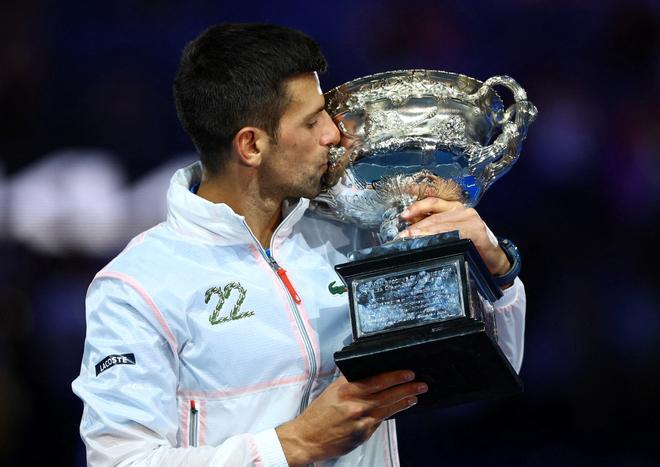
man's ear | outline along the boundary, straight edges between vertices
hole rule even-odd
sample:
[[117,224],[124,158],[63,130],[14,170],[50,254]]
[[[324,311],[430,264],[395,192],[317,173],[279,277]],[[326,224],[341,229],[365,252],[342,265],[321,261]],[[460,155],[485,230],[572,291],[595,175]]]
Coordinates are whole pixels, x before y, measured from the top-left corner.
[[270,145],[270,139],[265,131],[255,127],[243,127],[238,131],[233,140],[234,147],[239,156],[239,160],[241,164],[251,167],[256,167],[260,165],[263,157]]

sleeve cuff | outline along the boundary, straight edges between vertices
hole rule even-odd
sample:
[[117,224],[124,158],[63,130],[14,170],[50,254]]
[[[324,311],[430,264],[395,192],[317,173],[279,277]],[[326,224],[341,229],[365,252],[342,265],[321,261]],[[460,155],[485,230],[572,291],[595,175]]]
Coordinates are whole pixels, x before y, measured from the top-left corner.
[[288,467],[287,461],[278,437],[274,428],[273,428],[256,433],[253,437],[259,454],[263,462],[264,466],[280,467]]
[[493,303],[494,307],[498,309],[509,307],[513,305],[518,299],[519,295],[524,289],[522,282],[518,277],[516,277],[512,286],[505,290],[503,290],[503,296],[499,299]]

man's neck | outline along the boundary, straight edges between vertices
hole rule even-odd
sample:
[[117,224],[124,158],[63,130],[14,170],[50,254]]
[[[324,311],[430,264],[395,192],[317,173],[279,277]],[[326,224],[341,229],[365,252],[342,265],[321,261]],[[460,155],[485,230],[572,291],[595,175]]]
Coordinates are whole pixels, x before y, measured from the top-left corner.
[[282,199],[264,198],[255,185],[245,178],[218,175],[208,179],[204,177],[197,191],[197,195],[213,203],[223,203],[229,206],[238,214],[244,216],[246,222],[250,229],[264,248],[269,248],[272,235],[282,219]]

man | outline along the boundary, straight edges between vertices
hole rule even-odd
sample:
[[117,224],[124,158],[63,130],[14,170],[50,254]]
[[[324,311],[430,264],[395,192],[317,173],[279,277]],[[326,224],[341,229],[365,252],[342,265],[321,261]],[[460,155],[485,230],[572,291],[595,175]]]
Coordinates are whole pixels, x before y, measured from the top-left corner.
[[[87,300],[87,335],[81,373],[72,386],[85,405],[81,426],[90,465],[303,465],[325,460],[327,465],[398,465],[394,421],[382,421],[414,404],[428,388],[409,371],[394,371],[351,384],[337,372],[332,356],[350,336],[346,295],[330,294],[328,285],[339,280],[333,269],[352,248],[349,228],[320,218],[307,211],[309,200],[319,193],[330,146],[339,143],[340,134],[326,112],[317,74],[327,66],[317,44],[302,33],[274,25],[227,25],[209,28],[185,48],[173,89],[180,120],[198,149],[202,162],[176,172],[168,194],[168,220],[132,240],[123,252],[98,273],[90,287]],[[418,235],[457,229],[473,240],[492,273],[500,276],[510,268],[509,261],[475,211],[455,202],[428,197],[410,207],[404,217],[415,222],[405,234]],[[496,306],[502,348],[518,370],[521,364],[525,298],[522,285],[517,279]]]

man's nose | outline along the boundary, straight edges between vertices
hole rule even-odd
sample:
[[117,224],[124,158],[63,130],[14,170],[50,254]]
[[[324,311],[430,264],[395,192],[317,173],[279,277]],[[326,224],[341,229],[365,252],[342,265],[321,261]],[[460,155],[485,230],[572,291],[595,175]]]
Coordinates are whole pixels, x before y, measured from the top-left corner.
[[340,133],[338,128],[333,121],[327,112],[323,110],[324,127],[324,131],[321,140],[321,144],[325,146],[335,145],[339,144],[340,140]]

